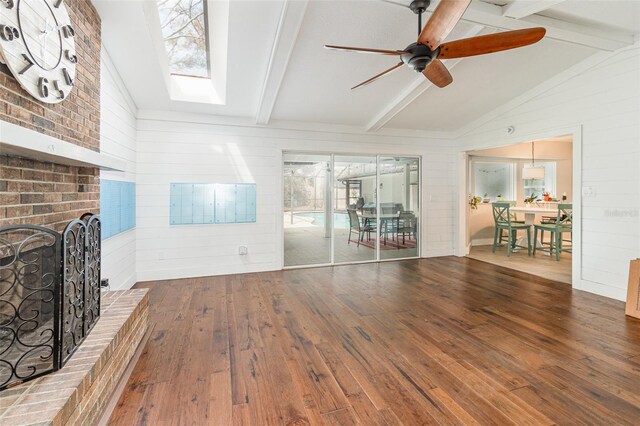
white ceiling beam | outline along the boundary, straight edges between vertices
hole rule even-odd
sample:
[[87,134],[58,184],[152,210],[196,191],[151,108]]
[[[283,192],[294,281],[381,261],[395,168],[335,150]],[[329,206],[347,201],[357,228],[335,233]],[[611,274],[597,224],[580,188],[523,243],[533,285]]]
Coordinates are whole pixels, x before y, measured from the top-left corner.
[[[419,76],[410,84],[379,111],[369,123],[365,127],[367,131],[378,131],[398,114],[418,98],[423,93],[429,88],[435,86],[427,79]],[[465,38],[472,37],[479,34],[484,27],[481,25],[475,25],[460,38]],[[446,67],[451,70],[459,63],[461,59],[445,60]]]
[[502,15],[509,18],[520,19],[543,11],[557,4],[564,2],[566,0],[539,0],[535,1],[531,0],[511,0],[509,3],[502,7]]
[[260,97],[256,114],[256,124],[268,124],[292,53],[295,46],[308,3],[308,0],[284,0],[281,14],[263,86]]
[[605,51],[615,51],[632,45],[634,41],[633,35],[620,32],[597,29],[587,26],[538,15],[533,15],[519,20],[503,16],[503,7],[478,1],[471,3],[462,18],[463,21],[474,23],[502,30],[515,30],[539,26],[544,26],[547,30],[545,38],[586,46]]

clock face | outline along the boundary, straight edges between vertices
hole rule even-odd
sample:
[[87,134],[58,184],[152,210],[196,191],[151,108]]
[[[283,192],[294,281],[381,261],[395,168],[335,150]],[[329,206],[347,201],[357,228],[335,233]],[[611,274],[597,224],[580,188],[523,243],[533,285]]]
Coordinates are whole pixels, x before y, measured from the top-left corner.
[[25,90],[38,100],[47,103],[58,103],[65,99],[72,90],[76,73],[75,32],[71,24],[64,0],[0,0],[0,52],[2,56],[0,60],[6,64]]

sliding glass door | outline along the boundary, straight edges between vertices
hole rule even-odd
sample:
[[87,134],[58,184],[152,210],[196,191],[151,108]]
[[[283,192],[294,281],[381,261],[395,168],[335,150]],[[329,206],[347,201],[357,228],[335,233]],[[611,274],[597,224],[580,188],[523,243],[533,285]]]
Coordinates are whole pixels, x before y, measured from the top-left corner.
[[419,157],[298,153],[285,153],[283,157],[284,224],[284,267],[362,262],[419,257],[420,194],[420,161]]
[[380,157],[379,176],[379,186],[380,214],[378,222],[380,229],[381,240],[380,249],[380,260],[413,257],[418,256],[418,222],[420,217],[419,190],[419,159],[414,157]]
[[335,155],[334,160],[334,255],[334,263],[345,263],[367,261],[377,260],[376,198],[377,194],[376,188],[377,176],[377,158],[373,156],[343,156]]
[[331,256],[332,212],[330,186],[330,172],[331,155],[321,154],[292,154],[284,154],[283,170],[284,192],[284,216],[283,220],[284,238],[284,266],[293,266],[321,264],[328,264],[332,262]]

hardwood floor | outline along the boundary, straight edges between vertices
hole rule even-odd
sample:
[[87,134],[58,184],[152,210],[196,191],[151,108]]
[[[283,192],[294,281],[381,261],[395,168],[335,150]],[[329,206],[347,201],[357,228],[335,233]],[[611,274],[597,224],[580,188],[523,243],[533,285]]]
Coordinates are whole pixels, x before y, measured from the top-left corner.
[[526,249],[513,252],[510,257],[506,257],[505,248],[501,247],[497,249],[496,253],[492,253],[492,246],[473,246],[470,251],[467,257],[502,266],[512,269],[568,284],[572,282],[572,253],[563,253],[559,261],[556,260],[555,256],[550,256],[545,253],[539,252],[534,256],[528,256]]
[[440,258],[145,283],[136,286],[151,288],[150,299],[152,334],[110,420],[113,425],[147,424],[151,425],[304,424],[350,425],[483,424],[636,424],[640,418],[640,321],[625,318],[623,303],[573,290],[569,286],[469,258]]

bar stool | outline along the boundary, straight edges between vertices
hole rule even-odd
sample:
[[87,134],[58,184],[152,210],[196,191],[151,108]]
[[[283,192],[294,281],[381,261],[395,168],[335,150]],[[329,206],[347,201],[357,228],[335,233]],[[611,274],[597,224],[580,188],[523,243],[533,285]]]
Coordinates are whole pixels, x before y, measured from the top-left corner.
[[[501,243],[502,237],[502,232],[506,230],[508,235],[507,248],[507,256],[510,256],[512,249],[518,247],[527,248],[528,252],[528,255],[531,255],[531,229],[530,225],[516,223],[512,221],[512,217],[510,211],[511,203],[507,202],[494,202],[492,205],[493,214],[495,223],[495,228],[492,252],[495,253],[497,246]],[[517,236],[517,232],[520,230],[526,230],[527,234],[527,246],[521,246],[516,244]]]
[[[523,220],[518,220],[517,213],[513,212],[510,212],[511,222],[512,223],[519,224],[523,224],[526,222]],[[503,239],[504,238],[508,237],[504,234],[505,229],[502,229],[499,234],[499,239],[498,243],[502,245]],[[517,201],[507,201],[510,205],[510,207],[515,207],[517,203],[515,202]]]
[[[557,262],[559,261],[561,252],[572,252],[571,247],[567,248],[562,247],[563,240],[562,233],[572,233],[572,204],[559,204],[555,223],[543,223],[534,225],[534,247],[533,254],[535,255],[537,250],[547,252],[551,255],[555,253]],[[549,231],[551,235],[551,241],[548,249],[543,247],[537,249],[538,231],[540,231],[542,237],[544,231]]]

